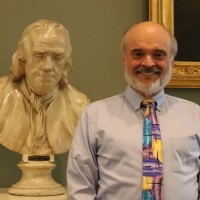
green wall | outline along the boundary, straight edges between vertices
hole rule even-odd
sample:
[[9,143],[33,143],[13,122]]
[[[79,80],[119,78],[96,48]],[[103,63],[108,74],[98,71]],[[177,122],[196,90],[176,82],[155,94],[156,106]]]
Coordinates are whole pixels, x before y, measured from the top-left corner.
[[[45,18],[55,20],[65,25],[69,29],[73,51],[73,60],[74,68],[70,76],[70,80],[71,84],[89,96],[92,101],[104,98],[118,93],[123,91],[126,85],[124,80],[119,47],[119,43],[121,36],[126,28],[133,24],[147,19],[147,8],[148,0],[67,0],[9,0],[1,1],[0,12],[0,75],[2,76],[8,73],[12,55],[21,36],[22,32],[27,25],[39,19]],[[9,187],[19,180],[21,174],[16,165],[21,159],[20,155],[11,151],[0,145],[0,187]],[[61,184],[66,185],[66,180],[65,176],[67,161],[67,153],[56,156],[56,160],[57,166],[53,173],[54,178]],[[166,92],[170,94],[192,100],[200,104],[200,98],[199,89],[167,89]]]
[[[92,101],[112,95],[122,91],[125,86],[120,58],[119,43],[122,33],[132,24],[147,19],[147,0],[128,0],[124,1],[120,0],[35,0],[9,0],[3,1],[1,0],[0,13],[0,75],[4,75],[8,73],[11,61],[11,57],[14,51],[24,29],[27,25],[41,18],[53,19],[65,25],[69,29],[73,51],[73,59],[74,69],[71,74],[70,79],[71,84],[89,96]],[[0,145],[0,187],[8,187],[19,180],[21,173],[16,165],[21,159],[20,155],[9,150]],[[66,185],[66,179],[65,177],[67,161],[67,153],[56,156],[57,167],[53,171],[54,178],[61,184]]]

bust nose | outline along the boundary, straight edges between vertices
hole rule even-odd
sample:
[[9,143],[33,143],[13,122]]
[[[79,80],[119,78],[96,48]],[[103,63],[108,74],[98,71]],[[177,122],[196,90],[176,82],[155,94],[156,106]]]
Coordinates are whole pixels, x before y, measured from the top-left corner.
[[53,70],[54,65],[54,61],[52,60],[51,56],[47,56],[45,61],[42,67],[43,70],[45,71],[49,71]]

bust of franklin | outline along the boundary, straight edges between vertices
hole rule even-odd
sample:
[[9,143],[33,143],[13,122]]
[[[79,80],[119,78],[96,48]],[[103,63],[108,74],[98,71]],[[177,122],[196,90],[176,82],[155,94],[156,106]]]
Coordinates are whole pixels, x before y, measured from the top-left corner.
[[69,34],[67,29],[63,25],[51,20],[39,20],[27,26],[18,44],[17,48],[12,57],[12,62],[8,76],[2,77],[0,79],[0,143],[11,150],[26,155],[42,155],[57,154],[66,152],[69,148],[78,119],[83,109],[89,102],[87,96],[76,89],[68,83],[68,75],[72,68],[71,49]]

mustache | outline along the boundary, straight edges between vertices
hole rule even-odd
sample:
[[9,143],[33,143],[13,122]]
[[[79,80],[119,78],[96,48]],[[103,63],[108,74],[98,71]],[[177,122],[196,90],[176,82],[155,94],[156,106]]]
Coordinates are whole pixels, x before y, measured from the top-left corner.
[[163,70],[157,67],[151,67],[142,66],[138,67],[135,71],[137,73],[150,73],[161,74]]

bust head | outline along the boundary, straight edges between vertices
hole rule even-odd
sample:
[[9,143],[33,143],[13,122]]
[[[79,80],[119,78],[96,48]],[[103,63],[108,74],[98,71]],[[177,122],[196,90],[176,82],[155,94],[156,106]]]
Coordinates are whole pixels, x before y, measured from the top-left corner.
[[49,92],[56,87],[64,87],[68,82],[68,73],[72,70],[71,50],[71,46],[70,41],[69,34],[67,30],[63,25],[51,20],[39,20],[29,25],[24,31],[21,39],[18,44],[17,49],[13,55],[12,59],[12,63],[10,71],[11,78],[14,82],[24,78],[32,90],[36,93],[40,95],[44,95]]

